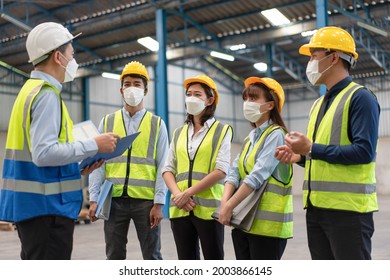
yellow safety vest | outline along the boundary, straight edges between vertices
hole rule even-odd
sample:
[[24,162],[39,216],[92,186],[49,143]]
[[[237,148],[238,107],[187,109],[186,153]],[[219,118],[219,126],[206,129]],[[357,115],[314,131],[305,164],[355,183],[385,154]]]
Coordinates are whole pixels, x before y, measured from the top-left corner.
[[57,89],[42,80],[36,79],[29,79],[24,85],[16,98],[9,123],[3,171],[3,186],[0,193],[0,220],[17,222],[39,216],[50,215],[57,215],[77,219],[82,205],[82,196],[79,166],[75,163],[59,166],[39,167],[33,163],[32,159],[30,138],[31,108],[34,100],[44,87],[48,87],[56,93],[61,103],[61,128],[58,139],[59,144],[73,142],[73,123]]
[[[292,165],[289,165],[289,173],[290,171],[289,181],[285,183],[278,180],[274,176],[269,177],[268,182],[261,200],[253,223],[251,228],[248,232],[252,234],[280,238],[291,238],[293,235],[293,210],[292,187],[292,176],[293,172]],[[246,156],[249,150],[251,143],[248,136],[244,141],[242,150],[239,158],[238,165],[240,177],[240,185],[247,175],[249,175],[254,168],[258,154],[263,148],[266,139],[271,133],[277,129],[284,129],[276,125],[270,125],[262,134],[247,157]]]
[[[347,210],[362,213],[370,212],[378,210],[376,191],[375,166],[375,161],[368,164],[364,164],[348,165],[329,163],[325,161],[316,159],[306,160],[305,169],[305,176],[303,190],[303,197],[304,205],[306,205],[309,198],[313,206],[328,209]],[[343,146],[351,144],[348,135],[349,112],[350,104],[353,94],[362,86],[352,82],[337,95],[324,116],[318,127],[314,143],[326,145],[338,145]],[[310,115],[307,134],[308,138],[312,141],[315,124],[323,98],[322,96],[313,104]]]
[[[219,121],[215,121],[211,126],[196,152],[193,161],[189,158],[187,142],[188,142],[188,126],[187,124],[180,128],[176,129],[172,140],[176,151],[177,165],[176,183],[180,190],[182,192],[200,181],[215,169],[217,155],[223,140],[230,126],[219,123]],[[193,210],[194,215],[199,218],[206,220],[212,220],[212,214],[220,204],[223,191],[223,182],[221,181],[210,188],[191,197],[197,205]],[[177,218],[187,216],[190,213],[177,208],[173,202],[173,195],[171,195],[170,206],[170,218]]]
[[[137,132],[141,132],[134,141],[131,147],[120,156],[106,161],[106,178],[113,183],[113,188],[112,197],[118,197],[124,195],[134,198],[152,200],[154,199],[154,194],[157,170],[156,155],[156,147],[161,124],[161,118],[146,111],[141,122]],[[122,110],[119,110],[114,113],[107,115],[104,120],[104,132],[114,132],[123,137],[127,135],[122,114]]]

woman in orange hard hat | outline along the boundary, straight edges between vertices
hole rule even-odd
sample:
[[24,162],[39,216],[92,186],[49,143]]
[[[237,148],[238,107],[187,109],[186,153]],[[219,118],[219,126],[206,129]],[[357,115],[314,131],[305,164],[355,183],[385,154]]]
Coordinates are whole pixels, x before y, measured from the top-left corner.
[[232,231],[232,237],[236,258],[242,260],[248,259],[253,260],[276,260],[281,259],[287,243],[287,239],[292,237],[293,233],[292,206],[292,165],[280,163],[274,156],[274,151],[276,147],[283,144],[285,135],[287,130],[281,115],[282,108],[284,103],[284,92],[280,84],[272,78],[251,77],[245,80],[245,86],[242,95],[244,101],[243,106],[244,116],[251,124],[253,129],[245,139],[241,151],[235,160],[226,178],[224,191],[220,209],[219,222],[225,225],[230,225],[233,209],[242,201],[254,191],[262,193],[252,224],[243,228],[241,224],[235,225]]
[[170,220],[179,259],[200,259],[199,240],[201,245],[204,259],[217,260],[222,260],[224,256],[223,244],[224,240],[224,227],[212,218],[212,214],[219,205],[223,190],[223,185],[221,181],[225,178],[230,162],[230,151],[232,135],[232,128],[228,125],[224,125],[215,119],[214,115],[219,97],[218,91],[214,82],[211,78],[204,74],[184,81],[187,116],[184,126],[176,129],[173,136],[165,168],[163,170],[163,177],[171,193],[170,208]]

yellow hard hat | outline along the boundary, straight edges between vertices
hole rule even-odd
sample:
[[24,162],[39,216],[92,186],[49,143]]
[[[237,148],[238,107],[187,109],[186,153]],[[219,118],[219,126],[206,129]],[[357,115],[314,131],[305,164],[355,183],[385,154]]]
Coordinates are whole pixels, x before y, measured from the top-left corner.
[[336,50],[352,55],[355,61],[357,60],[358,56],[356,49],[355,42],[352,36],[345,30],[338,27],[331,26],[327,27],[324,27],[318,30],[311,38],[309,43],[301,46],[298,52],[303,55],[311,56],[310,49],[313,48],[318,48],[325,49]]
[[127,64],[126,64],[120,76],[120,80],[122,81],[123,77],[127,75],[131,75],[134,74],[143,76],[147,81],[149,81],[149,77],[145,66],[139,62],[137,61],[133,61]]
[[247,87],[252,84],[259,83],[264,85],[275,93],[277,98],[278,98],[278,110],[281,114],[283,106],[284,105],[285,97],[284,91],[281,85],[275,80],[271,78],[250,77],[246,79],[244,83],[246,88]]
[[203,75],[199,75],[193,78],[189,78],[184,81],[184,85],[185,89],[187,89],[189,84],[194,83],[200,83],[205,84],[213,90],[214,100],[215,98],[215,103],[217,106],[218,102],[219,96],[215,82],[209,77],[205,75],[201,74]]

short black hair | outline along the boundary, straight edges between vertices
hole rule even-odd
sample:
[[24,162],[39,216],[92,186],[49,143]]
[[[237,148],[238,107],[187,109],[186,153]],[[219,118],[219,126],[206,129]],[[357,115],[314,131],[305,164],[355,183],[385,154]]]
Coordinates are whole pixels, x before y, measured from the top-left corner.
[[147,90],[148,86],[147,80],[143,75],[135,74],[127,74],[122,77],[121,83],[121,87],[123,87],[123,85],[125,77],[129,76],[133,78],[140,78],[142,81],[144,85],[145,90]]

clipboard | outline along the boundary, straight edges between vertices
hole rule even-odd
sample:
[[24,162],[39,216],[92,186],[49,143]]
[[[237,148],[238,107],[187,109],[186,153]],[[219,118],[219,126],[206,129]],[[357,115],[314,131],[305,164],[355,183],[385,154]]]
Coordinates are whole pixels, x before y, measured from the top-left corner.
[[112,188],[113,184],[109,181],[105,180],[101,187],[101,188],[97,201],[97,208],[95,216],[99,218],[99,219],[108,220],[110,213],[112,194]]
[[123,137],[119,140],[118,141],[116,147],[114,151],[110,153],[97,153],[95,156],[87,158],[80,162],[79,167],[80,170],[84,169],[87,166],[93,164],[93,163],[102,159],[106,160],[117,157],[123,154],[126,150],[126,149],[130,148],[133,142],[140,133],[141,132],[139,132]]

